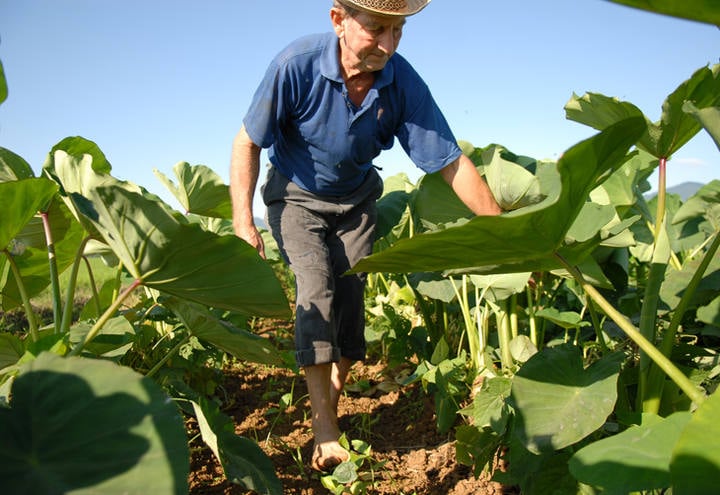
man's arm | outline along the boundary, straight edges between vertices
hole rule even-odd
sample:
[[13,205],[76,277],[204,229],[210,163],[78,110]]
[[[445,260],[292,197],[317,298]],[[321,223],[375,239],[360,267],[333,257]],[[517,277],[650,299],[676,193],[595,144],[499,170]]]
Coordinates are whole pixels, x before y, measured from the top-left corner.
[[253,210],[253,199],[259,173],[260,152],[261,148],[252,142],[243,126],[233,140],[231,157],[230,178],[230,192],[232,204],[233,222],[233,227],[236,235],[244,240],[257,249],[260,254],[264,259],[264,245],[261,237],[254,223]]
[[440,170],[440,174],[444,179],[452,188],[458,197],[471,211],[477,215],[497,215],[502,212],[485,181],[480,175],[472,161],[466,155],[461,155],[459,159]]

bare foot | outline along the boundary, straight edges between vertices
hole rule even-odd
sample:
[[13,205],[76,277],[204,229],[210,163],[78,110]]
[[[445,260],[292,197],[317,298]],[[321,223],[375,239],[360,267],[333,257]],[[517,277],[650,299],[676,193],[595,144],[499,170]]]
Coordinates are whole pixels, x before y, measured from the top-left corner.
[[311,467],[317,471],[326,472],[330,471],[343,462],[349,460],[349,453],[340,445],[338,441],[328,441],[319,443],[317,441],[314,445]]

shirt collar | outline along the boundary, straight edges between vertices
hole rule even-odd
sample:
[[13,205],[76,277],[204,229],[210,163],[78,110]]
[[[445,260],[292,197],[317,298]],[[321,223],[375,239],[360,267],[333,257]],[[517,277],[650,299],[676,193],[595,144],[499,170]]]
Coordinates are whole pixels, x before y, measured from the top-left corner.
[[[339,58],[339,41],[337,37],[334,33],[329,33],[327,37],[327,42],[322,51],[320,62],[320,70],[322,75],[328,79],[340,83],[344,82],[340,69]],[[382,70],[377,73],[373,88],[380,89],[388,85],[393,81],[394,75],[394,66],[392,57]]]

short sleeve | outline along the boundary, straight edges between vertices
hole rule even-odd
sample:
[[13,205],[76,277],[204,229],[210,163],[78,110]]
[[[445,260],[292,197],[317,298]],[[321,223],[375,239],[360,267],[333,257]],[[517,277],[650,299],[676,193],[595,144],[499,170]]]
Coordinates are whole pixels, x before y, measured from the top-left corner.
[[247,133],[253,142],[262,148],[268,148],[275,142],[284,118],[284,107],[285,101],[283,89],[284,85],[281,67],[274,60],[268,68],[252,99],[251,104],[243,120],[243,124]]
[[397,137],[403,148],[415,165],[427,173],[433,173],[445,167],[461,156],[462,152],[444,116],[432,96],[427,86],[423,85],[424,90],[419,99],[415,100],[419,103],[412,111],[397,133]]

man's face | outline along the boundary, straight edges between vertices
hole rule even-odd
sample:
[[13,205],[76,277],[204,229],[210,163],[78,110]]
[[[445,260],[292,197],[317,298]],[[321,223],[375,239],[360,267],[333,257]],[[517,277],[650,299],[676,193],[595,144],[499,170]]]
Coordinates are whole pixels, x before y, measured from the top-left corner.
[[406,21],[404,17],[389,17],[373,15],[361,12],[353,16],[347,15],[342,19],[341,40],[348,55],[356,59],[357,68],[364,72],[374,72],[382,69],[397,49],[401,38],[404,25]]

